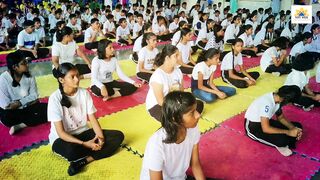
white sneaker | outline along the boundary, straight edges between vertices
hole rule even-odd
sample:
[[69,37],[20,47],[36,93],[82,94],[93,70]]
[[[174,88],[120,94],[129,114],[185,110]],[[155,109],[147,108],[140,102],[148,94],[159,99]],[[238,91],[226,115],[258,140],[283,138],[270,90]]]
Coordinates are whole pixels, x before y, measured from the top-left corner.
[[279,77],[281,75],[280,72],[272,72],[272,75]]
[[11,135],[15,134],[15,133],[24,128],[27,127],[24,123],[20,123],[22,124],[15,125],[10,128],[9,133]]
[[303,105],[302,109],[306,112],[307,112],[311,111],[314,106],[315,105],[311,105],[308,107],[304,107]]
[[292,151],[288,148],[288,146],[284,147],[276,147],[276,148],[282,155],[287,157],[288,156],[292,155]]

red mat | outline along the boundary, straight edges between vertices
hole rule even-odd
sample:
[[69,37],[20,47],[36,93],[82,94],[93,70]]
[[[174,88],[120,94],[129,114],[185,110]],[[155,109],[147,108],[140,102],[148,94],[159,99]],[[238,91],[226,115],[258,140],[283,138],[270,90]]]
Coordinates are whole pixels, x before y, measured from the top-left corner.
[[313,91],[318,92],[320,93],[320,83],[317,83],[315,77],[314,77],[310,79],[309,83],[310,87]]
[[280,180],[287,179],[304,179],[309,178],[318,170],[320,163],[315,161],[310,160],[299,155],[294,155],[287,157],[282,156],[276,149],[256,142],[247,137],[225,128],[217,128],[211,132],[203,135],[200,141],[200,157],[205,176],[207,177],[223,179],[255,180],[270,179]]

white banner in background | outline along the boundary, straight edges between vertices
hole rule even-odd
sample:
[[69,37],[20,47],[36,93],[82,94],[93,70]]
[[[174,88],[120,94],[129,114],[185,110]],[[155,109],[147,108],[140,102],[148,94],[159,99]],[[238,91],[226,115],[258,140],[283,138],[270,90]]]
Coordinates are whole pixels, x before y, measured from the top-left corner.
[[311,24],[312,22],[312,6],[310,5],[292,5],[291,8],[291,17],[292,23],[297,24]]

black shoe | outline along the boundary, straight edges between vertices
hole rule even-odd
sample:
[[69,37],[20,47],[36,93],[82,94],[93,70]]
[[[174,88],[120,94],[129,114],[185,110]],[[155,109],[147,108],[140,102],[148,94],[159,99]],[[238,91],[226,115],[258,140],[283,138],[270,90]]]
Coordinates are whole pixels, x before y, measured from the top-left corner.
[[87,158],[85,158],[75,161],[73,161],[71,162],[69,167],[68,169],[68,173],[71,177],[72,176],[80,172],[84,166],[88,163],[86,159]]

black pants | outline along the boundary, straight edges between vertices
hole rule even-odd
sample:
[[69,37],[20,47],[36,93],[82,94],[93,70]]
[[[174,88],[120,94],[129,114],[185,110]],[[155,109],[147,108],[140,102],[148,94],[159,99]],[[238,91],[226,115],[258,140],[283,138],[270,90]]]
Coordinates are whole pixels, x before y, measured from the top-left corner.
[[[108,96],[110,96],[114,95],[115,91],[113,88],[121,89],[119,91],[122,97],[123,96],[127,96],[133,94],[137,89],[137,87],[133,86],[135,85],[125,82],[114,81],[108,83],[104,83],[105,86],[107,90],[108,94]],[[94,94],[98,96],[102,96],[101,93],[101,89],[94,85],[91,88],[91,90]]]
[[[238,88],[247,88],[248,86],[247,82],[244,80],[233,79],[229,77],[229,73],[227,70],[222,72],[222,77],[223,81],[234,86]],[[257,72],[248,72],[248,73],[252,78],[256,80],[257,79],[259,78],[260,74]],[[247,77],[243,74],[235,71],[233,73],[238,76],[241,77]]]
[[290,64],[282,64],[279,66],[278,67],[272,64],[273,65],[269,65],[266,70],[265,72],[270,73],[274,72],[278,72],[281,74],[279,75],[288,74],[290,73],[292,68]]
[[207,43],[203,42],[204,41],[199,41],[197,44],[197,45],[200,49],[204,49]]
[[30,57],[32,60],[36,59],[40,59],[45,58],[49,55],[49,51],[50,52],[48,48],[38,48],[37,51],[37,58],[34,56],[32,52],[23,50],[18,50],[21,51],[26,57]]
[[28,126],[35,126],[47,122],[47,103],[40,103],[38,102],[34,104],[27,107],[23,109],[7,110],[0,108],[0,114],[1,122],[7,127],[11,127],[18,124],[23,123]]
[[261,44],[257,45],[259,46],[255,46],[260,50],[261,53],[262,49],[264,51],[268,49],[270,47],[266,46],[265,46]]
[[[65,141],[60,138],[54,141],[53,145],[52,146],[52,150],[56,153],[62,156],[68,160],[69,161],[74,161],[88,156],[92,156],[94,160],[98,160],[104,158],[109,157],[115,153],[117,151],[121,144],[124,138],[124,134],[120,131],[114,130],[103,130],[104,138],[105,138],[105,142],[101,150],[97,151],[92,151],[91,149],[87,148],[82,145]],[[84,132],[83,132],[78,135],[74,135],[74,137],[83,141],[87,141],[93,139],[95,136],[93,129],[90,129]]]
[[94,42],[88,43],[85,43],[85,48],[90,50],[93,49],[97,49],[98,47],[98,41]]
[[137,65],[138,62],[138,58],[139,60],[137,52],[133,52],[132,56],[133,60]]
[[[162,108],[161,106],[157,104],[158,105],[156,105],[148,110],[150,115],[158,121],[161,122],[162,112]],[[196,110],[201,114],[203,112],[204,104],[202,101],[198,100],[196,100],[197,105]]]
[[296,105],[306,108],[310,107],[312,105],[315,107],[320,107],[320,102],[317,101],[312,99],[312,98],[304,96],[300,96],[300,98],[294,100],[293,103]]
[[147,82],[149,82],[152,75],[151,73],[143,72],[139,72],[136,74],[138,78]]
[[[247,135],[252,139],[259,142],[270,146],[277,147],[284,147],[289,146],[290,149],[294,149],[296,146],[295,147],[296,141],[297,141],[295,137],[292,137],[285,134],[268,134],[263,132],[262,127],[260,122],[252,122],[245,119],[245,127]],[[281,129],[284,129],[288,130],[289,129],[278,121],[271,119],[269,121],[270,126]],[[298,122],[291,122],[294,126],[302,129],[302,125]]]
[[168,34],[164,35],[161,35],[157,36],[158,39],[162,41],[170,41],[173,35],[174,34]]
[[105,37],[111,39],[115,39],[117,37],[113,34],[111,33],[107,33],[106,32]]
[[73,39],[77,42],[75,43],[78,43],[84,42],[84,35],[79,35],[81,36],[77,36],[76,38]]
[[253,57],[257,57],[256,53],[252,50],[242,50],[241,53],[243,55],[245,55]]
[[[82,75],[91,73],[91,70],[87,64],[77,64],[75,65],[79,73],[79,75]],[[53,68],[52,71],[52,73],[54,77],[58,77],[58,73],[56,68]]]
[[[180,70],[181,70],[183,74],[192,74],[193,68],[189,67],[186,67],[180,66]],[[187,65],[194,66],[190,61]]]

